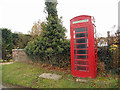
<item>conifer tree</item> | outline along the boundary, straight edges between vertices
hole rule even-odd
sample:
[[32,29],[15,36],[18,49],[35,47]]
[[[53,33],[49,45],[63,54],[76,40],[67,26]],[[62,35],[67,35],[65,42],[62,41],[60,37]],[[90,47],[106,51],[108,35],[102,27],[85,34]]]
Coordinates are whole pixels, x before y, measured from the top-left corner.
[[42,29],[41,35],[34,40],[34,41],[29,43],[25,49],[26,53],[32,58],[34,58],[34,60],[37,60],[44,63],[45,62],[47,62],[53,65],[66,66],[64,65],[70,64],[70,41],[65,39],[67,38],[65,36],[66,29],[67,28],[63,27],[61,20],[62,18],[59,19],[58,16],[56,6],[57,6],[57,2],[45,2],[46,7],[45,7],[47,15],[48,15],[46,19],[47,21],[46,23],[42,23],[41,25]]
[[64,28],[61,21],[62,20],[58,18],[57,9],[56,10],[57,2],[45,2],[46,8],[45,8],[47,12],[48,16],[46,19],[47,19],[47,23],[42,26],[43,33],[42,38],[43,36],[43,41],[45,42],[46,50],[46,52],[50,51],[54,51],[52,53],[55,55],[59,53],[61,53],[65,50],[64,49],[62,45],[64,43],[65,39],[65,33],[66,31],[65,26]]

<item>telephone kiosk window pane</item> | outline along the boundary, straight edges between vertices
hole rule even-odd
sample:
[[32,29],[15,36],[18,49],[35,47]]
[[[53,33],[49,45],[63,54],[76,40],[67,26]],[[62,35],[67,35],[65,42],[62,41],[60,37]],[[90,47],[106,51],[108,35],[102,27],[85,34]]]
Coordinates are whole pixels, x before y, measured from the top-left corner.
[[75,35],[74,33],[74,37],[75,39]]
[[74,42],[75,44],[75,40],[74,38]]
[[75,30],[72,32],[75,33]]
[[74,48],[75,50],[75,46],[74,44]]
[[86,56],[84,55],[79,55],[74,58],[76,59],[85,59],[86,61]]
[[84,48],[86,48],[86,44],[78,44],[77,47],[77,49]]
[[77,43],[85,43],[85,38],[83,39],[76,39]]
[[76,38],[83,37],[85,37],[85,33],[77,33],[76,36]]
[[77,65],[88,65],[88,62],[84,61],[77,61]]
[[77,54],[86,54],[86,50],[77,50]]
[[88,33],[86,33],[86,37],[88,37]]
[[88,31],[88,28],[86,26],[86,31]]
[[74,50],[74,54],[76,54],[76,50]]
[[83,28],[76,28],[76,32],[85,32],[85,27],[81,27]]
[[84,66],[77,66],[77,70],[85,70],[86,72],[86,67]]

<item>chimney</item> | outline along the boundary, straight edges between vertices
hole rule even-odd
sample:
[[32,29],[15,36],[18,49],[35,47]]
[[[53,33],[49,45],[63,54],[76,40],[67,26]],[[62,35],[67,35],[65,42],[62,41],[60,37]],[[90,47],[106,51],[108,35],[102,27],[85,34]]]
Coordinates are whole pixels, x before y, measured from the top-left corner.
[[107,31],[107,43],[109,47],[110,45],[110,31]]

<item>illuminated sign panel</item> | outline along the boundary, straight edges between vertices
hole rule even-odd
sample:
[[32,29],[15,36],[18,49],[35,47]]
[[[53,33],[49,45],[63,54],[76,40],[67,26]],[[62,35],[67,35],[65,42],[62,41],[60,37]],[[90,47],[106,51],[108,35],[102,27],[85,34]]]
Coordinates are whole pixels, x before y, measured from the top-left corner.
[[73,24],[80,23],[88,22],[90,20],[86,19],[84,20],[74,21]]

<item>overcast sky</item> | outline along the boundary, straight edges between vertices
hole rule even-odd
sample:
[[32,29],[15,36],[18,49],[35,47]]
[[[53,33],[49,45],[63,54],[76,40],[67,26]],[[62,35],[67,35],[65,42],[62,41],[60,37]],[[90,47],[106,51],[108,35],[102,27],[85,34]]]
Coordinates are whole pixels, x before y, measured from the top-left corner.
[[[74,17],[81,15],[87,15],[94,16],[96,23],[97,34],[98,32],[100,36],[107,36],[107,31],[111,31],[113,33],[117,29],[118,23],[118,1],[120,1],[120,0],[58,0],[58,3],[57,8],[59,17],[61,16],[63,17],[62,22],[63,20],[63,25],[66,27],[67,31],[66,35],[69,39],[70,37],[70,19],[72,19]],[[39,20],[44,21],[46,17],[44,10],[45,5],[44,4],[45,1],[43,0],[0,0],[0,28],[6,28],[11,29],[12,32],[17,32],[28,33],[28,31],[30,31],[32,27],[34,22]],[[116,25],[116,28],[113,27],[113,25]]]

